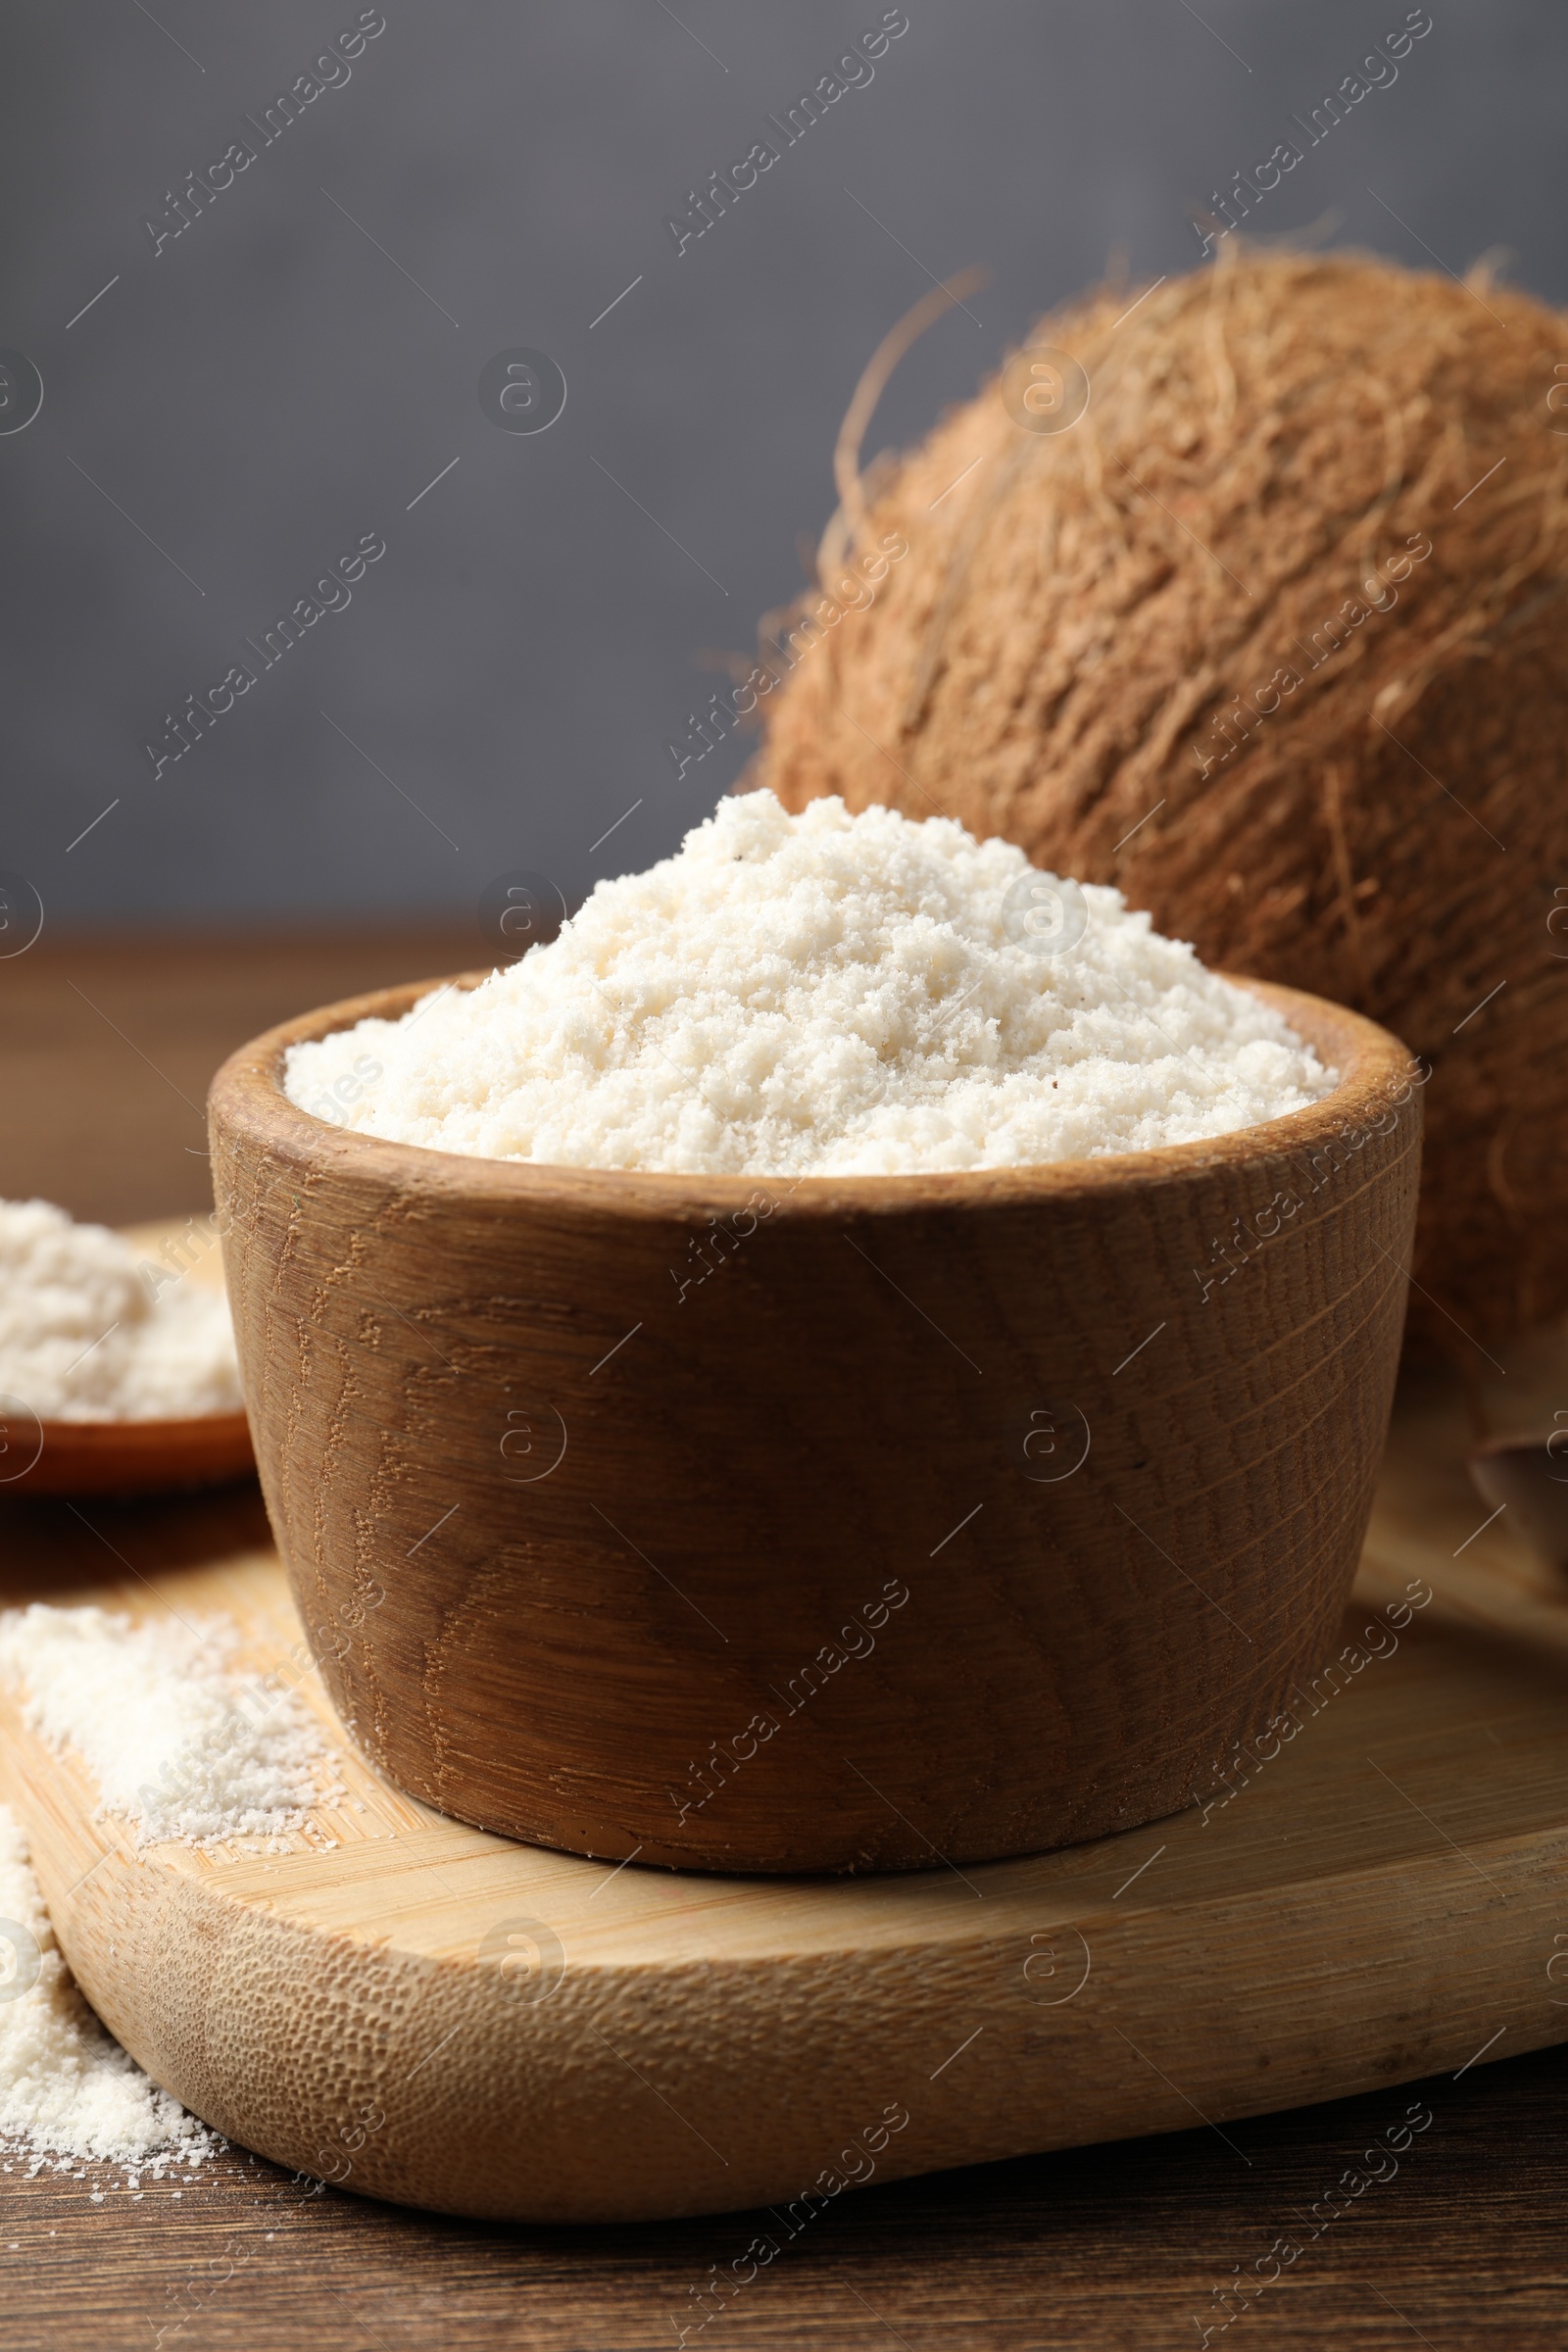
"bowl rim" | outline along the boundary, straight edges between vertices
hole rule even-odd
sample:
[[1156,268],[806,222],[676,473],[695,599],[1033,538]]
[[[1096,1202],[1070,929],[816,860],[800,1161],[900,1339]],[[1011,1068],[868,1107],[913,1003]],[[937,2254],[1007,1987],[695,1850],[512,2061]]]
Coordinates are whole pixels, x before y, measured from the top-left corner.
[[496,1159],[383,1139],[326,1121],[295,1104],[282,1090],[283,1057],[289,1046],[321,1038],[370,1017],[397,1019],[421,998],[445,987],[476,988],[498,967],[489,966],[370,991],[300,1013],[248,1041],[221,1063],[209,1088],[208,1108],[215,1159],[227,1132],[261,1139],[283,1158],[325,1175],[379,1184],[401,1195],[589,1208],[633,1219],[747,1212],[760,1192],[771,1199],[765,1216],[805,1219],[1084,1199],[1103,1192],[1203,1182],[1219,1173],[1302,1154],[1341,1139],[1359,1117],[1393,1107],[1396,1126],[1432,1072],[1395,1034],[1348,1006],[1284,985],[1223,971],[1217,974],[1274,1006],[1341,1076],[1317,1102],[1230,1134],[1149,1150],[999,1168],[808,1176],[604,1169],[564,1163]]
[[153,1495],[237,1480],[255,1474],[255,1452],[248,1415],[243,1407],[206,1415],[140,1419],[74,1421],[34,1416],[39,1434],[38,1449],[26,1469],[0,1485],[0,1506],[11,1496],[27,1501],[84,1494]]

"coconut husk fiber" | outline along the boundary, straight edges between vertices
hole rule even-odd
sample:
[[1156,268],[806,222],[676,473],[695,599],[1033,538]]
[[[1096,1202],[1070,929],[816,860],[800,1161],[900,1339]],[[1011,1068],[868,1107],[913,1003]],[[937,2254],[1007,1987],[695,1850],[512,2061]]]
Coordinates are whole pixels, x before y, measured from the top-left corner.
[[[1362,255],[1246,251],[1228,239],[1215,266],[1153,289],[1102,288],[1048,318],[1028,340],[1075,357],[1091,383],[1088,409],[1071,430],[1025,430],[993,380],[905,458],[841,470],[842,505],[822,544],[822,581],[790,616],[789,673],[761,702],[765,739],[749,774],[794,808],[826,792],[1011,837],[1042,866],[1111,884],[1212,964],[1338,998],[1388,1025],[1427,1061],[1425,1175],[1409,1326],[1418,1347],[1455,1352],[1568,1309],[1568,331],[1555,312],[1490,282],[1416,273]],[[849,555],[891,534],[908,541],[866,606],[835,618],[823,601]]]

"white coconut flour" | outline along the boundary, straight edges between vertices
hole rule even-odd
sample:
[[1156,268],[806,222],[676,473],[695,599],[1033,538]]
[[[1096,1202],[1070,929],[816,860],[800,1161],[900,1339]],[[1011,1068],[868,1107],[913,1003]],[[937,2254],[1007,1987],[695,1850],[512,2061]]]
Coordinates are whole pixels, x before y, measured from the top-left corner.
[[[172,1839],[207,1850],[286,1851],[317,1806],[344,1797],[323,1730],[291,1690],[235,1667],[239,1632],[229,1619],[135,1621],[92,1606],[55,1607],[40,1603],[0,1615],[0,1677],[23,1689],[24,1722],[56,1749],[75,1751],[98,1785],[99,1815],[124,1821],[137,1844]],[[221,2143],[144,2075],[97,2022],[69,1976],[51,1930],[20,1827],[0,1806],[0,2160],[28,2158],[27,2170],[74,2171],[88,2159],[112,2159],[129,2168],[126,2184],[134,2193],[143,2168],[160,2180],[169,2166],[203,2162]]]
[[137,2188],[142,2167],[161,2180],[171,2166],[198,2166],[222,2143],[150,2080],[101,2026],[77,1991],[55,1941],[20,1827],[8,1810],[0,1806],[0,2146],[28,2172],[76,2170],[81,2160],[107,2159],[131,2168],[126,2186]]
[[24,1721],[54,1747],[75,1749],[98,1784],[101,1814],[126,1821],[138,1843],[175,1839],[207,1849],[238,1843],[281,1852],[317,1804],[343,1796],[319,1724],[294,1693],[234,1670],[238,1631],[227,1618],[134,1620],[91,1606],[33,1605],[0,1614],[0,1676],[24,1690]]
[[1148,1149],[1225,1135],[1313,1102],[1336,1079],[1274,1010],[1204,969],[1189,946],[1163,938],[1112,889],[1039,877],[1018,848],[939,817],[919,823],[879,806],[852,815],[839,798],[818,799],[794,817],[765,790],[727,799],[673,856],[643,874],[601,883],[563,933],[472,990],[428,997],[400,1022],[372,1021],[289,1051],[284,1084],[292,1102],[371,1135],[470,1155],[613,1168],[746,1174],[860,1174],[1006,1167]]
[[237,1410],[242,1403],[234,1343],[226,1300],[220,1292],[162,1273],[156,1286],[145,1277],[133,1249],[102,1225],[77,1224],[61,1208],[35,1200],[0,1200],[0,1396],[18,1398],[41,1420],[90,1421],[187,1417]]

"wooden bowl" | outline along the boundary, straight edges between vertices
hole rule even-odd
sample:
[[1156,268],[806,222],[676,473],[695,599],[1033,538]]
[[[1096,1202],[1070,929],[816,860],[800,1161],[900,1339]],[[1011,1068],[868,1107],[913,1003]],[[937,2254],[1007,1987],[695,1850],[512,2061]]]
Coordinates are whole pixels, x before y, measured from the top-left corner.
[[220,1484],[248,1475],[255,1465],[247,1416],[241,1411],[177,1419],[81,1422],[45,1420],[9,1424],[0,1442],[32,1458],[26,1467],[0,1484],[0,1496],[17,1494],[30,1497],[86,1494],[128,1496],[186,1490]]
[[620,1173],[486,1160],[388,1143],[322,1123],[281,1094],[285,1047],[410,1006],[430,982],[354,999],[277,1027],[228,1059],[211,1090],[213,1167],[247,1399],[267,1504],[305,1623],[352,1627],[319,1661],[338,1710],[380,1770],[442,1812],[522,1839],[620,1861],[765,1873],[956,1865],[1076,1842],[1181,1808],[1332,1648],[1369,1511],[1398,1356],[1419,1164],[1420,1097],[1398,1042],[1342,1006],[1256,985],[1342,1074],[1322,1104],[1212,1143],[1013,1171],[801,1180]]
[[[105,1494],[126,1497],[224,1484],[250,1474],[256,1465],[245,1411],[136,1421],[69,1421],[40,1419],[18,1399],[0,1399],[0,1499],[13,1495],[31,1497]],[[124,1238],[149,1256],[168,1248],[170,1265],[203,1287],[223,1287],[219,1255],[190,1241],[193,1219],[147,1223],[125,1229]]]

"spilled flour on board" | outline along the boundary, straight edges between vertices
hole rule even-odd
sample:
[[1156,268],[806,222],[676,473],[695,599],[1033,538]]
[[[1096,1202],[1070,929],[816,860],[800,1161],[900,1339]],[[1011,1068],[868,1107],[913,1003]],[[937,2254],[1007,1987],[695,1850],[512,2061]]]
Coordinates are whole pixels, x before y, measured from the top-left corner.
[[[92,1607],[35,1605],[0,1614],[0,1679],[21,1690],[24,1724],[58,1751],[74,1750],[99,1786],[98,1818],[123,1822],[138,1846],[172,1839],[197,1848],[285,1852],[315,1807],[344,1796],[325,1734],[292,1690],[236,1668],[239,1629],[224,1617],[141,1623]],[[136,2192],[143,2172],[160,2180],[172,2166],[198,2166],[224,2143],[149,2079],[100,2024],[72,1980],[53,1934],[22,1829],[0,1806],[0,2169],[82,2173],[86,2159],[125,2165],[127,2187]]]
[[76,1749],[99,1786],[100,1815],[127,1822],[139,1845],[173,1838],[208,1850],[237,1842],[282,1853],[317,1805],[344,1796],[321,1729],[295,1693],[270,1679],[235,1671],[239,1632],[229,1619],[136,1621],[90,1606],[63,1608],[36,1603],[0,1616],[0,1676],[24,1688],[24,1721],[54,1747]]
[[102,2027],[74,1984],[54,1937],[21,1828],[8,1810],[0,1806],[0,2160],[5,2170],[78,2172],[80,2159],[110,2160],[127,2167],[127,2186],[137,2187],[142,2170],[161,2180],[172,2166],[198,2167],[223,2143],[147,2077]]

